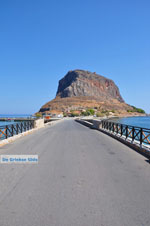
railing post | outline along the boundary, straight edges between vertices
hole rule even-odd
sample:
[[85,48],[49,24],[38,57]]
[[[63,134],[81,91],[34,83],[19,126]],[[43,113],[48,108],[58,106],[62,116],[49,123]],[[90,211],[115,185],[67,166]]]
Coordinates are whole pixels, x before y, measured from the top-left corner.
[[[31,128],[34,128],[34,121],[31,121]],[[103,120],[102,123],[103,125]]]
[[110,129],[112,133],[112,127],[113,123],[111,121],[111,126]]
[[12,137],[14,134],[14,126],[12,124],[11,128],[12,130]]
[[119,124],[118,127],[118,134],[121,135],[121,124]]
[[142,147],[143,137],[143,129],[141,127],[140,132],[140,147]]
[[128,126],[126,126],[126,140],[128,137]]
[[133,127],[132,130],[132,144],[134,141],[135,129],[135,127]]
[[24,129],[25,127],[24,131],[26,131],[26,122],[24,122]]
[[117,135],[118,133],[118,124],[116,125],[117,127]]
[[123,125],[121,123],[121,137],[123,134]]
[[21,134],[22,132],[23,124],[21,122]]
[[18,122],[16,125],[16,134],[18,134]]
[[7,140],[8,136],[8,126],[6,126],[6,130],[5,134],[7,135],[5,137]]

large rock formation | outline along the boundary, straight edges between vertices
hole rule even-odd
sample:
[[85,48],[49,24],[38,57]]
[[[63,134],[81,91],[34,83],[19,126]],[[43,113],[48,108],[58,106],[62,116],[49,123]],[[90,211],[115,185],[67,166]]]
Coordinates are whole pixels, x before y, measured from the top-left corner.
[[95,73],[92,73],[88,71],[78,70],[74,70],[76,71],[69,71],[65,77],[59,81],[58,91],[57,92],[56,96],[59,97],[63,98],[68,97],[82,97],[82,96],[98,98],[99,100],[103,100],[116,99],[121,102],[125,102],[124,101],[121,96],[118,88],[113,81]]
[[118,88],[113,81],[95,73],[96,72],[92,73],[88,71],[80,70],[76,70],[72,71],[69,71],[64,78],[60,80],[56,96],[56,98],[42,106],[40,112],[48,113],[61,112],[67,112],[71,110],[83,111],[89,108],[94,108],[98,112],[104,111],[104,110],[116,112],[122,113],[121,112],[127,113],[127,111],[132,110],[132,107],[126,104],[121,96]]

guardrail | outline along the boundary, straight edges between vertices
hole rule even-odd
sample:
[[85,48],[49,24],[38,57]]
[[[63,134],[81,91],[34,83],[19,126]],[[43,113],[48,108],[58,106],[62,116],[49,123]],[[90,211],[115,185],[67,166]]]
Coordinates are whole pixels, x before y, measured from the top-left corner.
[[17,123],[7,125],[1,126],[0,127],[0,140],[6,139],[13,136],[18,134],[29,130],[33,128],[34,128],[34,122],[35,121],[31,120],[29,121],[28,121]]
[[102,120],[101,123],[101,128],[109,131],[115,134],[121,135],[119,136],[121,137],[125,137],[126,139],[130,139],[132,143],[135,141],[139,142],[140,146],[142,147],[143,144],[148,145],[150,145],[150,129],[144,128],[133,126],[117,123],[105,120]]

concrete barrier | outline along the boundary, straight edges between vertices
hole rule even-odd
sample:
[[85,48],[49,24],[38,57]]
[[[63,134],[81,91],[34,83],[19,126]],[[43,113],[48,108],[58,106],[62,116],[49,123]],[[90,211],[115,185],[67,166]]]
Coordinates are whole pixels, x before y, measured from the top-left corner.
[[93,120],[93,128],[96,129],[100,129],[101,125],[101,121],[97,120]]
[[34,128],[40,128],[44,127],[44,119],[38,119],[34,121]]
[[93,129],[100,129],[101,127],[101,121],[100,120],[88,119],[87,120],[81,119],[76,119],[77,123],[78,121],[79,123],[84,125]]
[[93,124],[90,122],[82,120],[77,119],[74,121],[76,121],[81,124],[90,128],[93,128]]

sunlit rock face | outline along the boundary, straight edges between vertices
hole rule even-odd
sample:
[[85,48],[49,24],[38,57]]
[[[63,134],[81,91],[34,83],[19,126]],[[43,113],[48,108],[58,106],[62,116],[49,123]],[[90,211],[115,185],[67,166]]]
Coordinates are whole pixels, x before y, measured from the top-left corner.
[[65,76],[65,77],[60,80],[56,96],[57,97],[65,98],[66,97],[92,97],[100,99],[98,100],[103,100],[116,99],[121,102],[125,102],[121,96],[118,88],[113,81],[109,79],[95,73],[96,72],[92,73],[88,71],[80,70],[75,70],[73,71],[69,71]]

